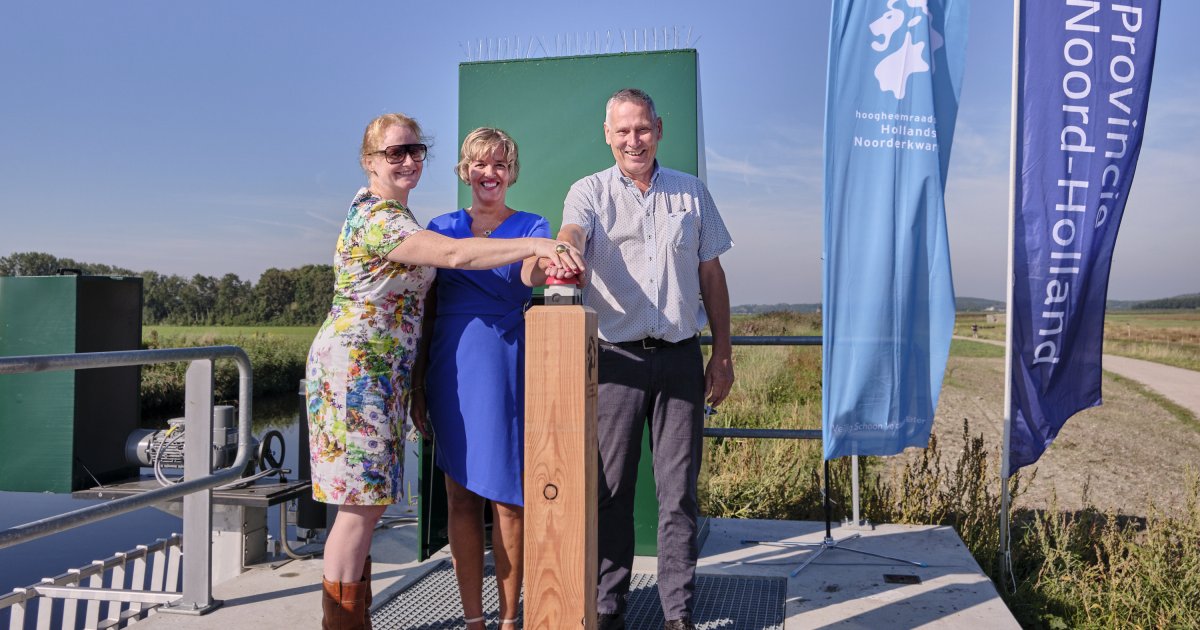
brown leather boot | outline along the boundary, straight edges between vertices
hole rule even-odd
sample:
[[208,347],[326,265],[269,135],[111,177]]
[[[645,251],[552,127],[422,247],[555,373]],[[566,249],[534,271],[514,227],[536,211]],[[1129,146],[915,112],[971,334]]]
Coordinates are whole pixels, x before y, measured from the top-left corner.
[[362,580],[365,585],[365,601],[364,610],[365,630],[372,630],[371,616],[370,609],[373,599],[371,584],[372,564],[371,557],[368,555],[365,561],[362,577]]
[[322,630],[362,630],[367,628],[368,616],[366,603],[367,582],[331,582],[323,578],[323,590],[322,607],[323,611]]

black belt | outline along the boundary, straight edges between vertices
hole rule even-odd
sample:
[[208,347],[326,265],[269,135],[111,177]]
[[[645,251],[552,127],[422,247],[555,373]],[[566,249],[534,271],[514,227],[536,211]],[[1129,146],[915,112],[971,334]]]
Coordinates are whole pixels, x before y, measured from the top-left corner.
[[601,341],[602,344],[618,347],[624,349],[640,349],[647,350],[651,349],[668,348],[680,346],[696,341],[699,336],[693,336],[677,342],[673,342],[660,339],[647,337],[642,339],[622,342],[613,342]]

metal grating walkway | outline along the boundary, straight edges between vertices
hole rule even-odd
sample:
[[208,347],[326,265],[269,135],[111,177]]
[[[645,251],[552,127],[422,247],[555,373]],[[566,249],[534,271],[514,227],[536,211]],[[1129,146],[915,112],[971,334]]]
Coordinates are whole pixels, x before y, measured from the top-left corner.
[[[444,560],[425,576],[402,591],[372,614],[372,625],[375,630],[436,630],[464,628],[460,599],[456,580],[451,563]],[[488,626],[494,626],[498,621],[498,598],[493,566],[486,563],[483,587],[483,605]]]
[[[700,630],[783,630],[787,578],[698,575],[696,579],[694,622]],[[664,624],[655,574],[635,573],[632,578],[626,614],[626,622],[628,630],[660,630]]]
[[[696,589],[695,622],[700,630],[783,630],[786,578],[698,575]],[[442,561],[438,566],[372,614],[373,627],[379,630],[438,630],[463,628],[461,607],[455,578],[450,562]],[[627,607],[626,621],[628,630],[658,630],[664,626],[655,575],[634,572]],[[496,592],[493,566],[485,566],[484,605],[489,628],[497,623],[498,596]]]

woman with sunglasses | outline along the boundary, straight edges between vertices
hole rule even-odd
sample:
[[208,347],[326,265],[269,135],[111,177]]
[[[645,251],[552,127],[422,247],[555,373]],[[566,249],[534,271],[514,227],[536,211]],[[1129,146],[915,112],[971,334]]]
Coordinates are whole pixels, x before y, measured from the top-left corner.
[[334,264],[336,278],[332,308],[310,348],[307,367],[307,400],[314,499],[340,505],[324,549],[323,584],[323,629],[369,628],[370,582],[369,551],[373,530],[388,505],[401,495],[403,462],[402,427],[412,395],[411,372],[416,353],[425,295],[437,268],[490,269],[533,257],[547,257],[570,269],[582,268],[582,256],[574,247],[545,238],[491,239],[487,238],[453,239],[422,228],[407,206],[409,194],[420,180],[427,151],[417,122],[402,114],[385,114],[372,121],[365,130],[359,159],[369,183],[355,195],[337,243]]
[[[546,276],[530,258],[521,262],[485,271],[457,270],[440,273],[430,295],[425,324],[431,333],[425,371],[419,357],[416,378],[424,376],[425,388],[414,391],[413,420],[424,430],[421,409],[426,403],[438,469],[443,470],[448,500],[448,534],[467,630],[484,628],[482,585],[484,566],[484,502],[491,502],[493,555],[499,599],[499,625],[506,629],[516,623],[523,573],[523,503],[522,480],[524,435],[524,310],[532,296],[532,286],[544,284]],[[465,136],[456,173],[472,192],[471,206],[433,219],[428,229],[458,239],[478,238],[503,239],[550,236],[550,224],[540,215],[514,210],[506,205],[506,190],[517,181],[520,166],[517,145],[502,129],[478,128]]]

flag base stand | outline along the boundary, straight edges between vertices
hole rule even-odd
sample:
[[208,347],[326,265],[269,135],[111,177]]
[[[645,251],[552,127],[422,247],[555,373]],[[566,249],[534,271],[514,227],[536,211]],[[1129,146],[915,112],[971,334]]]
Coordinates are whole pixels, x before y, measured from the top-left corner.
[[832,537],[831,528],[831,504],[829,487],[830,469],[829,460],[824,460],[824,474],[823,489],[825,520],[825,538],[819,542],[789,542],[749,540],[745,539],[741,540],[741,544],[762,544],[785,547],[805,547],[816,548],[815,552],[788,575],[793,578],[800,574],[804,569],[820,557],[827,551],[840,551],[889,560],[897,563],[920,567],[928,567],[926,563],[898,558],[881,554],[839,546],[844,543],[861,537],[862,533],[855,533],[839,540]]

